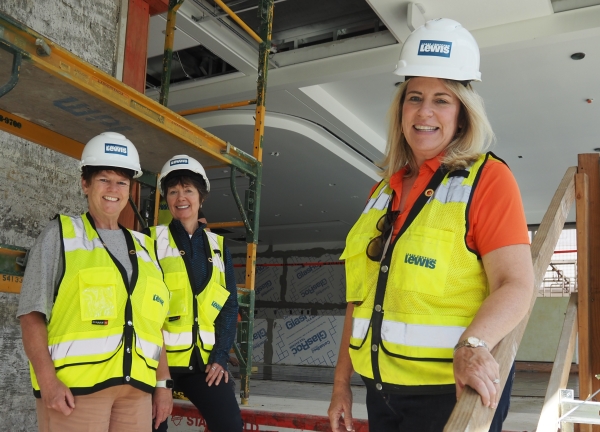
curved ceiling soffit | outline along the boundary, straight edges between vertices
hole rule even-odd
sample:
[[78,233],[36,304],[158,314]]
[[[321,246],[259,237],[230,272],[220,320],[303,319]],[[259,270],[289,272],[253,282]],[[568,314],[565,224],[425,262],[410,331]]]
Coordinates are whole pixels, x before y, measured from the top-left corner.
[[[324,128],[317,124],[301,118],[289,115],[277,113],[266,113],[265,128],[276,128],[299,134],[317,143],[371,178],[378,181],[381,179],[379,168],[368,159],[349,145]],[[222,111],[193,115],[185,118],[206,129],[213,127],[241,125],[255,127],[254,111],[246,110]]]

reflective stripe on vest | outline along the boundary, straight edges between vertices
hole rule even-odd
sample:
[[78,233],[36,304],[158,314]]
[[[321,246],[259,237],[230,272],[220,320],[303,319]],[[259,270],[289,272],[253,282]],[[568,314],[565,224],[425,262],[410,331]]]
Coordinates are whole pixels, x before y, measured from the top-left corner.
[[[384,319],[381,331],[382,339],[385,341],[407,346],[433,348],[453,348],[467,327],[459,326],[441,326],[410,324],[392,321]],[[362,340],[366,337],[369,327],[370,320],[361,318],[353,318],[352,333],[353,338]]]
[[[367,378],[374,379],[376,367],[382,383],[400,386],[452,385],[454,381],[452,366],[452,349],[489,293],[487,280],[480,258],[466,246],[467,212],[483,166],[490,160],[498,160],[491,154],[482,155],[469,169],[447,174],[410,225],[392,245],[388,255],[387,284],[381,307],[383,318],[380,331],[382,349],[373,348],[371,340],[371,327],[377,282],[382,269],[380,263],[369,260],[366,256],[366,248],[370,240],[381,234],[375,226],[380,217],[387,212],[387,208],[381,206],[392,192],[387,182],[381,182],[374,191],[365,210],[348,235],[342,258],[346,260],[347,301],[355,303],[350,344],[350,354],[355,371]],[[378,358],[378,364],[372,364],[372,358]]]
[[[156,239],[157,247],[157,255],[164,273],[165,282],[171,291],[171,308],[164,326],[163,331],[169,366],[176,368],[188,367],[194,349],[199,350],[203,363],[208,364],[210,353],[215,343],[214,323],[222,307],[230,294],[225,287],[225,270],[223,254],[223,238],[213,233],[205,231],[211,255],[208,259],[212,269],[210,279],[202,292],[194,296],[184,259],[168,227],[164,226],[151,227],[151,236]],[[194,342],[194,331],[198,336]]]
[[[192,332],[172,333],[165,330],[163,333],[166,346],[189,346],[192,344],[193,334]],[[215,336],[214,332],[200,330],[200,336],[202,340],[206,343],[210,345],[215,345]]]
[[102,338],[98,338],[82,340],[75,340],[59,343],[49,346],[49,352],[53,361],[61,360],[70,357],[103,354],[109,354],[115,352],[122,340],[122,335],[118,334],[116,335],[109,336]]
[[[58,378],[77,395],[89,394],[100,389],[127,382],[144,391],[152,392],[156,381],[156,370],[163,344],[161,328],[169,306],[169,293],[156,259],[153,240],[146,236],[137,235],[130,231],[124,231],[127,247],[135,253],[133,280],[137,283],[128,293],[124,277],[108,253],[96,230],[88,219],[89,214],[78,217],[59,216],[63,246],[64,271],[48,325],[48,350],[57,371]],[[33,387],[38,395],[39,389],[35,373],[30,367]]]

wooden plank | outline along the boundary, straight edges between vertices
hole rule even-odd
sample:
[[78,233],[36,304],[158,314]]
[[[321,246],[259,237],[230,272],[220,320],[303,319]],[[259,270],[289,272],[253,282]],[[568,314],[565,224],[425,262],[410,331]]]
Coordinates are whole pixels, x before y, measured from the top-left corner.
[[546,432],[557,431],[558,427],[558,420],[560,416],[559,407],[559,390],[566,388],[576,343],[578,324],[577,316],[578,302],[578,295],[572,294],[567,307],[561,335],[557,349],[554,364],[549,381],[542,410],[538,424],[537,430]]
[[148,2],[149,8],[149,12],[151,16],[167,12],[168,11],[169,1],[167,0],[145,0],[147,4]]
[[[589,204],[588,237],[588,255],[589,263],[600,263],[600,181],[599,158],[598,153],[578,154],[578,172],[587,174],[588,178]],[[588,265],[589,279],[589,306],[588,311],[590,319],[590,372],[592,373],[600,371],[600,338],[593,336],[600,334],[600,302],[594,301],[600,298],[600,265]],[[600,382],[592,379],[592,387],[590,393],[592,393],[600,388]],[[591,429],[595,432],[600,432],[600,426],[594,425]],[[592,400],[599,401],[597,396]],[[580,398],[585,395],[580,392]]]
[[[589,257],[589,186],[588,175],[584,172],[580,172],[575,176],[576,187],[576,221],[577,243],[577,278],[578,300],[578,328],[579,392],[580,399],[586,399],[592,392],[592,377],[590,343],[590,324]],[[576,425],[580,432],[592,432],[592,425]]]
[[84,144],[71,139],[16,115],[0,109],[0,129],[6,132],[51,149],[76,159],[80,159],[84,146]]
[[[577,171],[576,167],[570,167],[566,172],[558,187],[546,212],[531,246],[531,252],[534,270],[534,286],[538,287],[541,283],[554,251],[555,246],[562,230],[570,209],[575,199],[574,177]],[[483,431],[488,429],[493,417],[494,411],[483,406],[479,395],[472,388],[466,387],[455,407],[444,429],[445,432],[472,431]],[[537,296],[537,289],[534,289],[528,313],[518,325],[493,349],[492,353],[500,366],[501,388],[505,384]]]
[[[258,175],[259,163],[251,156],[200,128],[196,125],[123,83],[85,62],[41,35],[0,13],[1,39],[22,53],[23,57],[19,81],[15,88],[0,99],[0,109],[27,120],[78,143],[85,143],[92,137],[108,130],[124,133],[137,147],[144,168],[151,172],[159,172],[165,160],[176,154],[188,154],[207,166],[229,164],[254,177]],[[0,49],[0,82],[6,82],[10,74],[13,55]],[[38,56],[35,43],[39,38],[47,43],[52,50],[49,56]],[[43,141],[43,136],[39,138],[32,141]]]
[[149,24],[149,4],[143,0],[129,0],[127,20],[127,28],[125,46],[125,51],[123,75],[123,82],[143,94],[145,91],[147,54],[148,30]]

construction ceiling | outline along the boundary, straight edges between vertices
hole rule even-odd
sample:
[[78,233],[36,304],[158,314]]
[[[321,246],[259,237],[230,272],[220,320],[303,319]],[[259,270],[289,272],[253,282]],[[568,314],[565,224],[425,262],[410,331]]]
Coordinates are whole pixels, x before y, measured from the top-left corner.
[[[339,245],[360,213],[372,185],[379,180],[375,163],[383,157],[387,132],[386,113],[399,80],[393,73],[401,45],[412,27],[427,19],[446,17],[457,20],[473,33],[481,49],[482,82],[473,85],[483,97],[497,140],[492,150],[509,164],[521,188],[528,223],[538,225],[566,168],[577,164],[577,153],[594,152],[600,145],[594,125],[600,120],[600,43],[600,0],[426,0],[415,6],[412,23],[407,20],[408,1],[391,0],[275,0],[273,43],[268,81],[260,244],[276,246],[324,242]],[[174,82],[170,91],[169,105],[174,111],[255,98],[258,45],[209,0],[186,0],[178,12],[174,64]],[[253,107],[194,115],[189,119],[245,151],[252,153]],[[204,209],[210,221],[240,220],[229,190],[229,174],[226,168],[209,169],[212,190]],[[157,97],[157,62],[163,52],[165,16],[151,18],[148,53],[148,96]],[[225,2],[257,31],[256,0],[231,0]],[[226,237],[239,238],[243,231],[232,230]],[[572,59],[574,53],[585,53],[581,60]],[[237,179],[241,188],[246,179]]]

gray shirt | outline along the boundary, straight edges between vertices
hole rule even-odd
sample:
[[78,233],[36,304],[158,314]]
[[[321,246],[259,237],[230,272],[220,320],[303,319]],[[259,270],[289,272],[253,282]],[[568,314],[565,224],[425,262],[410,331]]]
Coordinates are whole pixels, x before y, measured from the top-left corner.
[[[56,219],[49,222],[37,239],[30,251],[21,289],[17,317],[33,312],[39,312],[45,315],[49,322],[54,303],[55,293],[57,292],[64,266],[64,262],[61,250],[60,225]],[[131,280],[132,268],[128,252],[125,236],[122,230],[113,230],[97,229],[98,233],[108,249],[126,270],[129,281]]]

